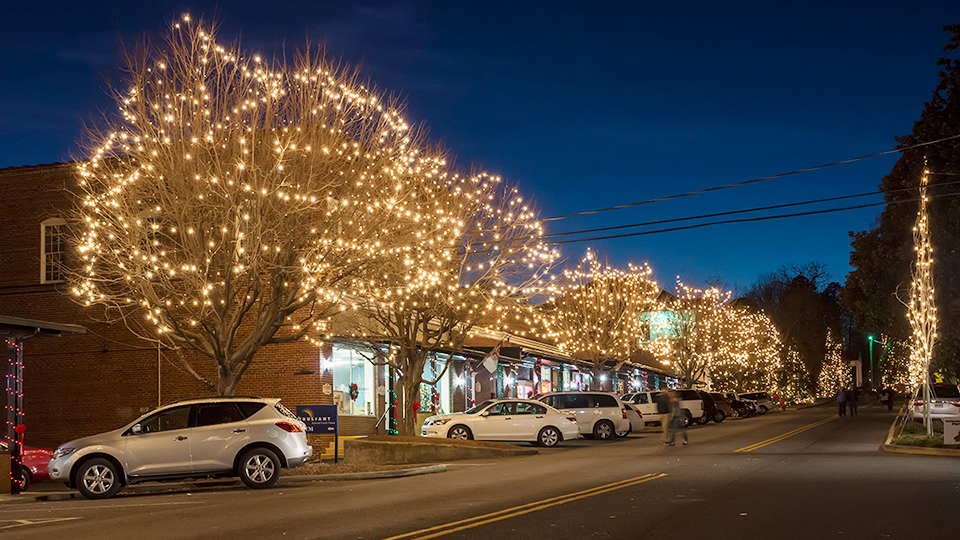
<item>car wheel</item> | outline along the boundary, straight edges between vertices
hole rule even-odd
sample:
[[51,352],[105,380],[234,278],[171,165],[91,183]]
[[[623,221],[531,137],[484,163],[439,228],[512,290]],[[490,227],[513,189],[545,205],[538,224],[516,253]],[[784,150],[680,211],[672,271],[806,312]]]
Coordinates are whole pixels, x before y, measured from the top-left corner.
[[243,454],[239,462],[238,473],[242,482],[248,487],[256,489],[268,488],[274,485],[279,479],[281,466],[278,456],[269,449],[260,447],[252,449]]
[[82,496],[88,499],[106,499],[114,496],[122,488],[120,470],[116,465],[107,459],[95,458],[82,463],[78,469],[76,485]]
[[21,480],[21,484],[20,491],[26,491],[30,485],[32,480],[31,475],[29,469],[25,466],[21,464],[21,474],[20,472]]
[[607,420],[601,420],[595,424],[593,434],[595,439],[606,440],[610,439],[615,434],[613,424]]
[[457,425],[450,428],[447,434],[447,437],[453,439],[466,440],[470,440],[474,438],[470,430],[465,426],[461,425]]
[[562,436],[558,430],[550,425],[541,429],[538,435],[537,441],[539,445],[546,447],[551,447],[555,446],[562,441]]
[[682,427],[689,427],[693,423],[693,419],[692,415],[688,409],[683,411]]
[[766,414],[768,410],[767,407],[761,405],[760,407],[759,405],[759,414],[762,415]]
[[706,425],[710,420],[706,413],[704,415],[696,419],[696,423],[699,425]]
[[715,415],[714,414],[713,420],[715,423],[719,423],[723,422],[726,416],[724,412],[719,410],[718,410]]
[[621,438],[626,438],[629,434],[631,430],[627,430],[621,431],[617,431],[615,434],[616,437]]

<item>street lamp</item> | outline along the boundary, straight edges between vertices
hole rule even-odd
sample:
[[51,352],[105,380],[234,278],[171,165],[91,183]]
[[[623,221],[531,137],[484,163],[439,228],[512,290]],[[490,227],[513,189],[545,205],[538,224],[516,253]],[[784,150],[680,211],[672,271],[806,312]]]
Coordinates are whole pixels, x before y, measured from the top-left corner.
[[874,376],[874,372],[872,350],[872,345],[874,341],[873,335],[869,335],[867,336],[869,347],[870,365],[871,371],[870,375],[871,385],[871,391],[876,391]]

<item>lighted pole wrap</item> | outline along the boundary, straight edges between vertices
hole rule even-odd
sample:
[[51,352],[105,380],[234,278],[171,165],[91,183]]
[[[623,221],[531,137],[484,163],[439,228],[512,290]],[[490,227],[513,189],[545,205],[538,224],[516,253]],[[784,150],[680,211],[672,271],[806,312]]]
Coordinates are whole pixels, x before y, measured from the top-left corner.
[[935,340],[937,336],[936,331],[937,322],[932,267],[933,258],[927,209],[927,188],[929,171],[924,170],[920,187],[920,198],[917,222],[913,230],[916,258],[912,273],[912,279],[908,309],[908,317],[912,330],[910,371],[912,382],[916,383],[922,380],[924,400],[924,420],[928,436],[932,436],[932,424],[930,420],[930,399],[929,368]]

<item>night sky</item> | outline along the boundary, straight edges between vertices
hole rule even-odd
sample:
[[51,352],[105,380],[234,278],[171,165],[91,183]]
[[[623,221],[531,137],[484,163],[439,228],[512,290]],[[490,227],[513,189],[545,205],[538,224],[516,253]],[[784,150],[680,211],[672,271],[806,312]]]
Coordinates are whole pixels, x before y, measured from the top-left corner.
[[[220,41],[239,39],[247,50],[267,55],[301,46],[307,39],[360,69],[377,86],[401,95],[407,103],[406,120],[427,125],[432,138],[444,142],[461,166],[484,168],[520,185],[548,217],[598,209],[762,177],[892,149],[895,136],[908,134],[938,81],[937,61],[949,36],[941,27],[960,22],[960,2],[797,2],[793,7],[779,2],[312,2],[15,2],[0,13],[0,168],[82,159],[76,145],[82,125],[115,108],[103,89],[118,76],[118,42],[132,43],[138,35],[163,33],[168,23],[184,13],[220,21]],[[697,285],[718,279],[729,287],[746,286],[784,265],[814,261],[825,263],[833,279],[842,282],[849,270],[849,231],[870,228],[882,207],[828,214],[712,227],[561,246],[564,256],[573,262],[591,246],[617,264],[650,262],[662,287],[672,289],[677,275]],[[718,192],[548,223],[548,233],[668,219],[873,191],[897,158],[892,155]],[[806,210],[881,200],[875,197],[791,210]],[[657,225],[617,233],[657,229]]]

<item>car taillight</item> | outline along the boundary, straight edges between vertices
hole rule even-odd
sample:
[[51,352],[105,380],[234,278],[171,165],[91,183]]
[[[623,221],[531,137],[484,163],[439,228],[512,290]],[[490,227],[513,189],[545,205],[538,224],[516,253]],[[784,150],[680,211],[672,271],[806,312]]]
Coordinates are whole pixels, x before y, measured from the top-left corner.
[[924,405],[924,401],[915,401],[914,404],[914,406],[922,406]]
[[568,416],[567,419],[568,420],[574,423],[577,423],[577,418],[574,416]]
[[622,417],[623,419],[627,419],[627,409],[625,408],[623,409],[622,410]]
[[275,425],[281,429],[288,432],[293,433],[301,432],[303,431],[298,425],[288,422],[276,422]]

